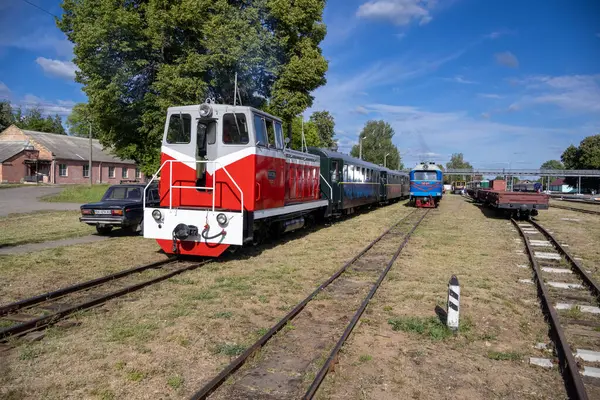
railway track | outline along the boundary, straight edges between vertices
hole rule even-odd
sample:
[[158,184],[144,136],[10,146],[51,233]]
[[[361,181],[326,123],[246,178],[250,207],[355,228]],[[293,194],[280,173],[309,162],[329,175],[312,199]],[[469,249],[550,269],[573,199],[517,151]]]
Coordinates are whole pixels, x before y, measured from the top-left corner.
[[600,298],[600,286],[591,276],[555,237],[538,223],[532,220],[526,222],[511,220],[518,230],[524,241],[533,271],[534,283],[536,284],[543,311],[550,325],[550,332],[561,372],[570,398],[582,400],[600,398],[600,309],[598,305]]
[[551,204],[550,207],[553,208],[557,208],[574,211],[591,214],[600,215],[600,209],[598,210],[592,210],[584,209],[576,207],[572,207],[560,205]]
[[[407,215],[374,240],[324,282],[313,292],[298,304],[252,345],[191,397],[195,400],[209,397],[223,399],[269,398],[288,399],[312,399],[323,381],[336,362],[338,353],[356,325],[383,280],[415,230],[430,211],[419,209]],[[221,387],[226,380],[231,380],[231,384]]]
[[[12,338],[19,337],[31,332],[39,330],[57,323],[75,312],[83,310],[106,303],[108,301],[128,294],[187,271],[197,268],[210,261],[196,262],[184,262],[171,258],[165,260],[125,270],[99,278],[77,284],[1,306],[0,311],[0,342],[7,342]],[[142,276],[152,270],[150,278]]]

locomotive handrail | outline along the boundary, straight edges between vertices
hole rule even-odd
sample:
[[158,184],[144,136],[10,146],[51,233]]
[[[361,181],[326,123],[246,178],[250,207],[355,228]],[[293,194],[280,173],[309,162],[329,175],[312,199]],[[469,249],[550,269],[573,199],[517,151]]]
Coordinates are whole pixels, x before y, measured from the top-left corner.
[[192,164],[190,163],[201,164],[214,164],[225,172],[233,184],[240,193],[240,197],[241,203],[240,208],[240,212],[243,213],[244,205],[244,194],[240,187],[230,174],[226,167],[216,160],[214,161],[192,161],[170,160],[166,160],[152,177],[152,178],[144,189],[143,207],[145,208],[145,198],[147,189],[156,178],[163,168],[168,162],[170,170],[169,195],[169,209],[172,209],[172,189],[176,188],[181,189],[193,189],[208,190],[212,191],[212,212],[215,212],[215,196],[216,176],[217,167],[212,174],[213,185],[212,187],[196,186],[187,186],[173,185],[173,181],[172,166],[174,162]]
[[323,176],[320,172],[320,178],[322,178],[322,180],[326,183],[330,190],[330,200],[333,201],[332,187]]

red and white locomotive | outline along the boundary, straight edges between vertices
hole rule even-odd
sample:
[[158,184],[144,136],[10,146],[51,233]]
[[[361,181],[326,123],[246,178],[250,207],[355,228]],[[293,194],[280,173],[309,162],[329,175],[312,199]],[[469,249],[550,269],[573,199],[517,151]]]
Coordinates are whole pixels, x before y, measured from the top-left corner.
[[252,107],[215,104],[208,102],[200,105],[173,107],[168,109],[161,150],[161,166],[145,190],[159,177],[160,208],[144,206],[144,238],[155,238],[165,253],[174,254],[217,257],[229,247],[257,241],[266,234],[287,232],[302,227],[306,217],[324,215],[329,202],[320,198],[320,156],[287,149],[280,119]]

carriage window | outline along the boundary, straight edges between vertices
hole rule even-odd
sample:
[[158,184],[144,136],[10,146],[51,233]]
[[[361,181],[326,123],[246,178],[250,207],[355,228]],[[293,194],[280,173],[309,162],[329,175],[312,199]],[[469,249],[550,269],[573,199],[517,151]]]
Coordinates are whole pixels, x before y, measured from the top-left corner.
[[343,165],[343,180],[344,182],[348,182],[348,165]]
[[223,135],[222,139],[224,144],[248,144],[249,140],[248,127],[245,114],[241,113],[226,113],[223,117]]
[[337,168],[338,170],[338,165],[337,161],[332,161],[331,166],[331,179],[332,183],[336,183],[338,180],[338,173]]
[[256,144],[258,145],[267,146],[268,144],[268,139],[267,141],[265,122],[263,118],[262,117],[258,115],[254,115],[254,122],[255,134]]
[[266,129],[269,146],[270,147],[276,147],[275,134],[274,121],[265,119],[266,125]]
[[276,148],[278,149],[282,149],[284,148],[284,144],[282,126],[280,122],[275,122],[275,130]]
[[173,114],[170,116],[166,139],[168,144],[185,144],[190,143],[191,137],[191,114],[186,114],[179,113],[177,114]]
[[437,175],[435,171],[417,171],[415,172],[414,173],[414,179],[417,180],[437,180]]

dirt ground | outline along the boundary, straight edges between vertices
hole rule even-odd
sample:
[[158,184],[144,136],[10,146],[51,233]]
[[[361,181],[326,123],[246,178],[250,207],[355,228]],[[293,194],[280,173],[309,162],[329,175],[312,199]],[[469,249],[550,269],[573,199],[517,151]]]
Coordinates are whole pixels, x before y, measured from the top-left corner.
[[[548,370],[528,365],[529,357],[548,357],[541,351],[534,348],[537,342],[548,342],[547,326],[540,310],[534,286],[520,283],[518,279],[531,278],[531,269],[516,266],[529,263],[518,234],[507,220],[486,217],[480,208],[461,197],[450,195],[442,201],[439,215],[418,229],[370,304],[361,322],[344,347],[334,373],[328,375],[318,394],[321,399],[481,399],[501,398],[518,399],[562,399],[566,397],[562,379],[556,368]],[[454,337],[441,327],[435,311],[437,305],[445,309],[448,281],[453,273],[458,276],[461,287],[461,326],[458,334]]]
[[591,271],[596,280],[600,282],[600,215],[585,214],[579,212],[555,208],[551,208],[547,211],[541,212],[537,219],[541,225],[551,232],[553,232],[553,236],[562,243],[568,244],[567,250],[575,257],[581,258],[580,262],[586,270]]
[[[237,253],[233,259],[223,260],[132,294],[129,298],[114,301],[101,308],[81,313],[74,318],[81,325],[68,328],[50,328],[43,340],[18,346],[2,355],[3,361],[0,365],[0,398],[46,398],[50,399],[79,398],[113,399],[118,398],[186,398],[214,375],[334,271],[394,222],[413,210],[399,203],[357,215],[307,234],[291,235],[281,240],[277,246],[264,246],[253,252]],[[0,288],[2,303],[68,283],[97,276],[120,269],[165,257],[158,253],[156,244],[142,238],[118,238],[92,245],[83,245],[45,251],[22,257],[5,257],[0,259],[3,276],[7,278]]]

